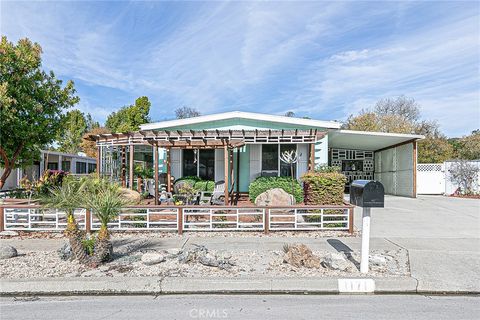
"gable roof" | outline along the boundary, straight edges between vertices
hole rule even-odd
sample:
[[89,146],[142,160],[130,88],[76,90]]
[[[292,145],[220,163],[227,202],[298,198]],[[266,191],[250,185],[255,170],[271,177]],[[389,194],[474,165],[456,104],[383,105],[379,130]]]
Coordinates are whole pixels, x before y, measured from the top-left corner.
[[290,124],[306,126],[314,128],[339,129],[341,125],[339,122],[308,119],[299,118],[265,114],[237,111],[233,111],[231,112],[227,112],[182,119],[171,120],[145,124],[140,126],[140,130],[154,130],[202,123],[214,121],[231,119],[235,118],[251,120],[257,120],[269,122]]

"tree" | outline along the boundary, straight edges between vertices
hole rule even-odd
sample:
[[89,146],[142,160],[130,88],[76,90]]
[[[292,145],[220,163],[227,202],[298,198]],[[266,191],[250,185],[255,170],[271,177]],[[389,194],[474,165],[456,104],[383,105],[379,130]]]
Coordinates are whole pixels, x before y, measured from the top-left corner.
[[71,107],[77,103],[80,99],[76,96],[73,82],[69,80],[63,88],[62,81],[57,79],[52,71],[46,73],[41,68],[41,58],[42,50],[39,44],[33,43],[28,39],[20,39],[16,45],[10,42],[2,35],[0,46],[0,117],[1,121],[0,132],[0,165],[4,167],[4,172],[0,178],[0,190],[13,169],[29,165],[40,158],[41,147],[52,143],[60,126],[62,111]]
[[86,116],[87,131],[91,131],[95,128],[101,127],[100,126],[99,122],[94,120],[91,115],[91,114],[88,113]]
[[80,145],[82,138],[86,131],[88,127],[87,120],[83,113],[77,109],[70,111],[63,117],[58,134],[57,142],[59,146],[58,151],[75,154],[79,152],[81,148]]
[[444,135],[440,132],[438,124],[434,121],[430,121],[420,120],[420,108],[418,104],[414,99],[403,96],[395,98],[390,98],[379,100],[372,110],[364,109],[360,111],[359,115],[350,115],[346,122],[341,127],[345,129],[365,131],[388,132],[394,133],[417,134],[423,135],[427,138],[418,142],[418,161],[421,163],[438,163],[452,158],[453,154],[453,148]]
[[295,117],[295,113],[292,111],[287,111],[284,116],[287,117]]
[[149,116],[149,112],[151,104],[147,96],[143,96],[136,99],[134,104],[129,106],[123,106],[120,110],[109,115],[106,120],[105,127],[113,132],[126,132],[135,131],[139,130],[141,124],[148,123],[150,120]]
[[177,119],[182,119],[194,117],[197,117],[201,115],[201,113],[194,108],[192,108],[184,106],[185,107],[178,108],[175,110],[175,114]]
[[480,130],[474,130],[470,135],[462,137],[455,142],[457,142],[455,150],[455,157],[459,159],[472,160],[476,160],[480,159]]
[[95,141],[91,141],[86,139],[89,135],[92,135],[107,134],[112,132],[106,128],[102,127],[97,127],[95,128],[94,128],[90,131],[84,134],[83,138],[80,144],[81,149],[87,156],[95,158],[97,155],[97,150],[96,143]]
[[450,177],[450,181],[460,188],[454,193],[458,193],[466,195],[473,194],[475,193],[475,186],[478,179],[478,175],[480,172],[480,168],[472,163],[465,160],[460,160],[453,163],[449,169]]

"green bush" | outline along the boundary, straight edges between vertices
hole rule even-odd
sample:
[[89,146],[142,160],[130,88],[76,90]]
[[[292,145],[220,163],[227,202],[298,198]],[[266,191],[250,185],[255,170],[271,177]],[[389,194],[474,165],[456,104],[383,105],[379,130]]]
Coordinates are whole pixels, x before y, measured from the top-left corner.
[[[257,196],[266,191],[271,189],[278,188],[282,188],[286,193],[292,194],[292,181],[291,177],[259,177],[249,184],[249,197],[252,202],[254,202]],[[297,203],[303,202],[303,192],[301,186],[299,182],[295,180],[294,185],[294,191],[293,195]]]
[[346,181],[346,177],[342,174],[337,172],[308,172],[301,177],[304,183],[304,192],[305,204],[312,205],[342,205],[343,203],[344,190]]
[[87,238],[82,240],[82,243],[85,249],[86,253],[90,256],[92,256],[94,252],[95,244],[95,238],[93,237],[89,238]]
[[198,191],[202,191],[213,192],[214,188],[215,182],[210,180],[201,180],[203,181],[198,181],[192,186]]
[[341,171],[341,167],[339,166],[318,165],[317,165],[315,168],[315,172],[320,173],[340,173]]

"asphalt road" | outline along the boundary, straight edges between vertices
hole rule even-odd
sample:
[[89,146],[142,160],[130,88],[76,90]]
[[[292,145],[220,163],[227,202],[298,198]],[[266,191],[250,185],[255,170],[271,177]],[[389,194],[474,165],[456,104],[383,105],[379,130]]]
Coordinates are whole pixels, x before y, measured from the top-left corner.
[[17,298],[0,298],[0,320],[17,319],[51,320],[60,319],[113,319],[117,320],[128,319],[260,319],[296,319],[365,319],[436,319],[478,319],[480,296],[425,296],[417,295],[395,296],[391,295],[373,296],[348,296],[344,295],[336,296],[266,295],[262,296],[242,295],[172,295],[155,297],[149,296],[39,297]]

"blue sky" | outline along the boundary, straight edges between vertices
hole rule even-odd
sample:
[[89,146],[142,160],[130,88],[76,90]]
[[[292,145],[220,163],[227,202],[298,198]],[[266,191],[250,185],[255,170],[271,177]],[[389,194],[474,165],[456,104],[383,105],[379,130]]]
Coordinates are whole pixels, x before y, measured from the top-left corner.
[[381,98],[404,94],[417,100],[421,105],[424,119],[438,119],[443,131],[450,136],[460,136],[480,127],[479,59],[480,49],[480,6],[478,2],[269,2],[125,2],[97,1],[77,2],[67,1],[47,2],[1,1],[1,33],[13,41],[26,36],[41,44],[44,52],[44,69],[54,70],[60,78],[74,80],[81,100],[78,108],[93,115],[98,121],[104,121],[108,114],[121,106],[133,103],[136,97],[146,94],[152,102],[151,116],[153,120],[174,118],[174,109],[181,106],[195,107],[205,114],[236,110],[280,114],[290,110],[299,115],[326,120],[344,120],[350,114],[371,106]]

